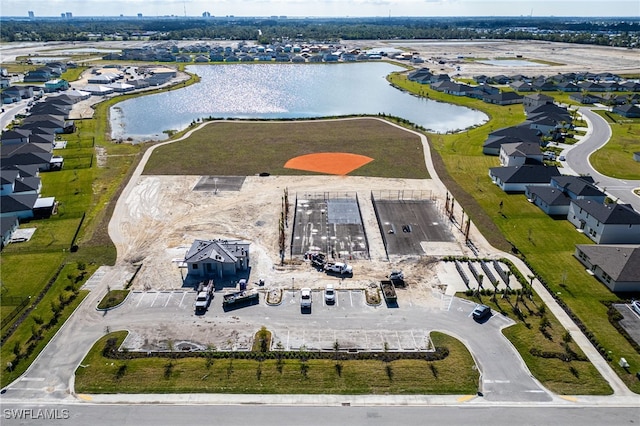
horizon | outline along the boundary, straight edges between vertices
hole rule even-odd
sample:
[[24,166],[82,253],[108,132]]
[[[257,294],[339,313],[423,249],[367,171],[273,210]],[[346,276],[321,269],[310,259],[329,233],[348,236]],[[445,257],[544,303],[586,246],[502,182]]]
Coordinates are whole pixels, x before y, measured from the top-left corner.
[[637,19],[640,15],[640,2],[636,0],[621,0],[609,1],[603,8],[603,2],[590,0],[535,1],[521,0],[357,0],[347,3],[337,0],[276,0],[269,2],[261,0],[155,0],[38,0],[2,0],[1,18],[29,18],[29,12],[33,12],[35,18],[60,18],[62,14],[70,13],[73,18],[93,18],[137,17],[139,13],[144,18],[156,18],[171,17],[194,18],[201,17],[206,11],[213,18],[231,17],[240,18],[259,18],[280,17],[290,19],[313,18],[379,18],[383,17],[400,18],[488,18],[511,17],[554,18],[606,18]]

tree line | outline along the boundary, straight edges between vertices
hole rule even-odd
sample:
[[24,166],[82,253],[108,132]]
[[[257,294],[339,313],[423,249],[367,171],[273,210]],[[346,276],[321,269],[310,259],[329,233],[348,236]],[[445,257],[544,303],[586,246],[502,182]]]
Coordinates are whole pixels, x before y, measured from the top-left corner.
[[600,18],[596,19],[512,17],[506,18],[338,18],[331,19],[309,18],[194,18],[167,17],[163,18],[52,18],[32,19],[0,18],[0,40],[4,42],[21,41],[85,41],[91,39],[132,39],[143,35],[153,40],[253,40],[265,44],[287,40],[299,42],[335,42],[341,40],[393,39],[493,39],[538,40],[637,48],[640,37],[640,19]]

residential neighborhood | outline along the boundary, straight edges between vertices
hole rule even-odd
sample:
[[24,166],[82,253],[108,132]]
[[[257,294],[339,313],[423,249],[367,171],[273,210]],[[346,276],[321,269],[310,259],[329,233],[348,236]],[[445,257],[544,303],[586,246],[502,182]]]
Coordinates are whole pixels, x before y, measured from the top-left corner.
[[[49,54],[35,47],[8,49],[14,60],[2,70],[0,156],[0,229],[3,269],[2,305],[3,327],[3,403],[20,404],[25,400],[95,411],[96,407],[152,404],[272,406],[282,398],[282,407],[369,407],[359,423],[368,423],[384,405],[480,408],[536,407],[535,424],[547,423],[546,410],[561,423],[576,409],[615,407],[632,419],[640,390],[640,319],[633,307],[640,290],[640,183],[634,168],[640,160],[636,141],[640,93],[636,74],[605,65],[634,49],[588,46],[599,62],[597,71],[564,44],[526,40],[345,40],[317,40],[304,35],[255,41],[214,38],[170,40],[141,39],[59,43]],[[245,68],[340,69],[348,85],[365,77],[352,71],[361,65],[383,63],[397,70],[377,81],[422,107],[443,122],[471,111],[478,114],[472,126],[435,132],[394,114],[320,114],[310,104],[290,112],[285,101],[260,112],[219,118],[207,108],[222,96],[237,102],[238,94],[259,103],[275,92],[281,101],[288,96],[274,80],[242,89]],[[153,108],[185,117],[182,128],[164,123],[139,142],[118,118],[130,114],[137,123],[150,123]],[[228,70],[239,87],[205,81],[203,69]],[[190,94],[184,108],[158,108],[160,98]],[[505,60],[518,62],[536,59],[525,65],[482,65],[482,61]],[[150,107],[126,109],[124,101],[151,101]],[[334,89],[328,98],[338,103],[346,95]],[[302,93],[317,82],[296,85]],[[404,412],[387,424],[404,421]]]

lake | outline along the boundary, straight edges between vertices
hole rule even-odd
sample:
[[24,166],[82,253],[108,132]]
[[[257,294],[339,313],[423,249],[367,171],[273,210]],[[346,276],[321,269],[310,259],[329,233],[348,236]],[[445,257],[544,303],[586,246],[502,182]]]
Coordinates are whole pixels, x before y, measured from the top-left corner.
[[385,78],[389,73],[403,69],[394,65],[381,62],[345,64],[262,64],[198,65],[188,66],[186,70],[201,76],[201,82],[181,89],[136,98],[120,102],[111,108],[110,117],[113,139],[131,139],[135,141],[168,139],[165,130],[181,130],[197,119],[214,118],[272,119],[329,117],[356,114],[385,114],[401,117],[432,131],[441,133],[460,130],[486,122],[488,118],[484,113],[467,108],[420,98],[392,87]]

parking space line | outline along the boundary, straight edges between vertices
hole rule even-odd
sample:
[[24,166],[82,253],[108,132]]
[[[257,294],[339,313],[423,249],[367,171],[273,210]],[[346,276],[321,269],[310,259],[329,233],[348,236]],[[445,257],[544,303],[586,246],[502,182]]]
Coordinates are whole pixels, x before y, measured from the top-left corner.
[[398,331],[394,332],[396,333],[396,337],[398,342],[398,348],[400,349],[404,348],[403,347]]
[[137,304],[136,303],[136,307],[138,307],[142,301],[145,295],[145,293],[140,293],[140,297]]
[[412,339],[414,343],[414,347],[419,350],[420,349],[418,345],[412,330],[410,330],[410,334]]
[[290,350],[289,342],[290,340],[290,330],[287,330],[287,334],[286,345],[287,350]]
[[163,306],[164,307],[166,307],[171,299],[171,298],[173,294],[172,292],[169,292],[169,294],[166,301]]
[[150,306],[150,307],[154,307],[153,306],[159,294],[157,291],[155,294],[155,297]]
[[353,307],[353,302],[352,293],[353,292],[349,291],[350,302],[352,307]]
[[185,292],[183,292],[183,295],[178,306],[181,307],[182,307],[182,305],[184,298],[185,298],[187,293]]

